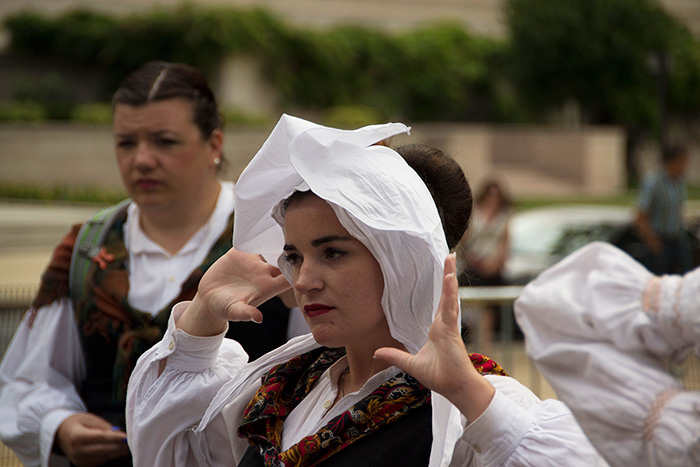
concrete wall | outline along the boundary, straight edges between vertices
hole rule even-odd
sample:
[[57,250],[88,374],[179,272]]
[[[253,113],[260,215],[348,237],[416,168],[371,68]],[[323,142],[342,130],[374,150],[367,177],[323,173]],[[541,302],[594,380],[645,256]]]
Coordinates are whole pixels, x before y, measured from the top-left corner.
[[[399,135],[390,143],[395,146],[409,142],[417,142],[437,146],[453,155],[464,168],[475,188],[487,177],[497,177],[505,182],[515,196],[540,195],[603,195],[616,193],[624,189],[624,135],[619,129],[593,127],[580,130],[555,130],[538,127],[529,128],[450,124],[421,124],[414,127],[410,136]],[[119,189],[121,184],[113,157],[111,128],[104,126],[96,126],[52,123],[37,125],[0,125],[0,182],[81,186],[101,186],[111,190]],[[230,166],[222,177],[234,181],[265,140],[271,128],[231,128],[226,131],[224,150]]]

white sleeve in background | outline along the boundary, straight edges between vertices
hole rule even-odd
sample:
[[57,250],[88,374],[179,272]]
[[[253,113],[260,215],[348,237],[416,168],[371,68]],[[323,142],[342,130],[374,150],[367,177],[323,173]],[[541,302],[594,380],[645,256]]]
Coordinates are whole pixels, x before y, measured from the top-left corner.
[[[501,376],[487,375],[486,377],[496,390],[494,397],[486,411],[477,419],[466,427],[463,434],[456,444],[450,467],[473,466],[506,466],[559,467],[563,465],[570,467],[591,467],[607,465],[600,457],[588,440],[566,405],[559,401],[551,400],[542,401],[528,389],[513,378]],[[466,425],[466,419],[462,418],[462,422]]]
[[62,299],[37,310],[34,322],[29,326],[30,314],[26,314],[5,354],[0,370],[0,440],[11,448],[25,466],[56,465],[53,461],[49,463],[55,434],[59,426],[68,416],[86,411],[85,407],[75,388],[80,386],[85,376],[83,355],[69,299]]
[[681,359],[700,345],[700,269],[681,276],[655,277],[623,252],[607,244],[596,243],[583,248],[545,272],[528,286],[515,304],[516,318],[526,337],[526,351],[563,401],[568,404],[591,441],[613,466],[700,466],[700,393],[685,391],[666,369],[665,358]]

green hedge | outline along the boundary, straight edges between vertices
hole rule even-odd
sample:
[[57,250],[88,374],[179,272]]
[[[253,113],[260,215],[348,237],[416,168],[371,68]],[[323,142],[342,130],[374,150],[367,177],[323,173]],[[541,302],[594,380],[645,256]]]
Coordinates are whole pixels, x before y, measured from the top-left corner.
[[0,182],[0,199],[4,198],[9,199],[30,199],[52,201],[85,202],[104,204],[113,204],[127,197],[125,190],[107,190],[103,187],[97,186],[76,187],[71,185],[61,184],[50,185],[35,183],[24,183]]
[[412,120],[500,120],[518,112],[511,105],[502,105],[503,99],[492,84],[499,81],[496,57],[504,47],[500,41],[473,36],[460,25],[445,23],[432,25],[398,35],[388,35],[379,30],[356,26],[341,26],[322,31],[292,27],[265,11],[257,9],[206,8],[189,5],[171,9],[161,8],[120,18],[82,9],[52,17],[32,11],[24,11],[8,17],[4,25],[10,36],[9,50],[14,53],[52,59],[82,67],[97,67],[108,76],[103,97],[106,101],[123,77],[142,63],[156,59],[189,63],[209,73],[213,73],[223,57],[230,54],[247,54],[256,56],[263,63],[266,76],[277,89],[284,105],[320,110],[346,106],[372,107],[383,118],[402,118]]

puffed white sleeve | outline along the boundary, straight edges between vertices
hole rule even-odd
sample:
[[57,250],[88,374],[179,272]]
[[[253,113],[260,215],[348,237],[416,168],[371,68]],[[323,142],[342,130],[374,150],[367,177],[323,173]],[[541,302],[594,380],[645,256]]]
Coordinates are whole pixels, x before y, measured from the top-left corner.
[[607,244],[595,243],[581,249],[546,271],[526,287],[515,305],[516,318],[525,335],[527,352],[550,383],[560,399],[568,404],[591,441],[613,466],[645,465],[650,466],[700,466],[700,393],[684,390],[680,384],[666,369],[666,359],[681,360],[700,345],[700,269],[682,276],[655,277],[621,250]]
[[67,461],[51,454],[55,433],[62,422],[70,415],[85,412],[86,408],[77,390],[85,376],[84,360],[77,329],[73,316],[71,300],[64,298],[26,314],[17,330],[0,366],[0,440],[11,448],[22,463],[27,466],[61,465]]
[[[216,417],[206,425],[206,429],[195,434],[199,424],[209,405],[221,387],[237,375],[247,362],[248,356],[236,341],[224,338],[225,332],[213,337],[196,337],[176,328],[175,323],[189,302],[181,302],[174,307],[163,339],[140,357],[129,381],[126,408],[128,441],[134,460],[134,466],[225,466],[231,464],[231,448],[228,431],[222,416]],[[164,367],[159,375],[163,361]]]
[[538,467],[558,467],[564,465],[571,467],[603,467],[607,465],[590,443],[566,405],[556,400],[541,400],[527,388],[513,378],[503,376],[487,375],[487,379],[496,389],[493,399],[484,413],[469,425],[462,415],[463,433],[455,445],[450,467],[464,467],[473,465],[515,467],[527,466]]

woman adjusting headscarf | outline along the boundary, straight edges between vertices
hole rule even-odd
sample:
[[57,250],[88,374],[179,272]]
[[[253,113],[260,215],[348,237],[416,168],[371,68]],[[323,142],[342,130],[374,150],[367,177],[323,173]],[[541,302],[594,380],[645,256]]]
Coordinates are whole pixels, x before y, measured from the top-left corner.
[[[454,257],[449,256],[441,219],[430,189],[399,153],[377,143],[409,129],[401,124],[376,125],[350,131],[327,128],[285,115],[241,176],[237,186],[234,249],[214,265],[202,281],[195,300],[176,305],[165,339],[140,360],[131,382],[127,412],[132,451],[142,465],[283,465],[344,465],[360,457],[371,465],[386,465],[387,458],[404,465],[541,464],[542,459],[566,457],[577,465],[595,465],[597,457],[566,408],[555,401],[542,402],[485,357],[469,357],[461,339]],[[220,342],[228,320],[264,320],[255,305],[290,286],[313,334],[293,340],[250,364],[236,343]],[[427,426],[427,434],[412,429]]]

